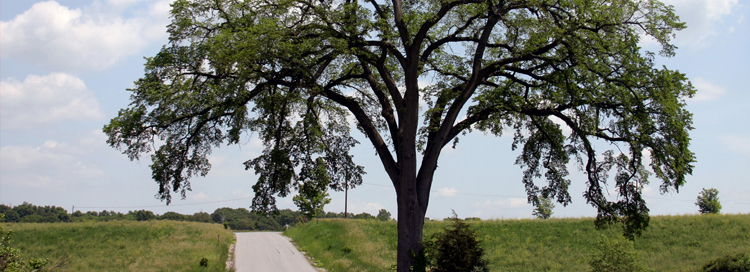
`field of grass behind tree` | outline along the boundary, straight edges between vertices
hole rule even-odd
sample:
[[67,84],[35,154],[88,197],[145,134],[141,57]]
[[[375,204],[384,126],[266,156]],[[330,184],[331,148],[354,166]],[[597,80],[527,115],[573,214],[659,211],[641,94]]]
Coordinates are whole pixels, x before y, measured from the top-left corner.
[[[12,229],[12,247],[20,249],[24,259],[39,258],[48,258],[51,265],[66,257],[68,261],[66,265],[57,271],[224,271],[229,245],[234,242],[233,232],[224,229],[222,225],[205,223],[168,221],[111,221],[105,222],[62,223],[2,223],[6,230]],[[199,267],[201,258],[208,258],[208,267]]]
[[[468,221],[477,232],[485,251],[485,257],[490,262],[490,271],[587,271],[589,258],[596,249],[598,240],[604,237],[615,237],[623,234],[617,226],[604,230],[596,230],[592,218],[577,219],[523,220],[498,220]],[[750,251],[750,215],[687,215],[683,216],[655,216],[651,218],[650,225],[640,238],[636,238],[634,245],[645,265],[655,271],[696,271],[710,260],[729,254]],[[289,229],[285,234],[293,239],[299,248],[308,252],[320,266],[331,272],[340,271],[384,271],[395,265],[396,249],[396,221],[384,222],[372,220],[346,220],[336,219],[310,223]],[[425,224],[425,235],[429,236],[450,223],[431,220]]]

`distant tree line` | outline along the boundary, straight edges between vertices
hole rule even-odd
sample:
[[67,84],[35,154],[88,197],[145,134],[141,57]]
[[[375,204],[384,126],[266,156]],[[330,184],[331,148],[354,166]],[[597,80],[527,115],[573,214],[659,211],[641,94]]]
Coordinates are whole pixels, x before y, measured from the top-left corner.
[[[151,211],[145,210],[130,211],[125,213],[104,210],[100,212],[93,211],[83,212],[79,210],[69,214],[63,207],[49,206],[38,206],[25,202],[20,205],[12,207],[0,204],[0,214],[4,214],[5,218],[1,222],[18,222],[41,223],[128,220],[133,221],[164,220],[187,221],[224,224],[233,230],[270,230],[279,231],[285,229],[285,226],[293,226],[305,220],[304,216],[298,211],[293,211],[288,209],[280,210],[276,213],[264,215],[250,211],[244,208],[230,208],[226,207],[217,209],[212,213],[198,212],[191,215],[185,215],[171,211],[160,215],[155,214]],[[349,218],[356,219],[369,219],[390,220],[390,213],[382,208],[377,217],[368,213],[348,214]],[[344,213],[324,212],[318,218],[344,218]]]

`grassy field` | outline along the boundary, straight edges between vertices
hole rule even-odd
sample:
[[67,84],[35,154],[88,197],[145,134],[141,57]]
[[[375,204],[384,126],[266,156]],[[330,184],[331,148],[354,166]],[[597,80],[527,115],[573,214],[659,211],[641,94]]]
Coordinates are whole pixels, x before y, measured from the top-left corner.
[[[24,259],[37,258],[49,258],[51,265],[63,258],[67,258],[67,264],[57,271],[224,271],[229,245],[234,242],[234,236],[232,232],[224,229],[222,225],[190,222],[162,221],[113,221],[109,222],[64,223],[27,223],[3,224],[6,230],[13,229],[12,247],[20,249]],[[199,263],[202,258],[208,258],[208,267],[200,267]]]
[[[596,230],[592,218],[578,219],[524,220],[502,220],[470,221],[482,242],[491,271],[589,271],[588,259],[596,249],[597,243],[602,237],[616,237],[621,235],[620,229],[615,227],[604,230]],[[650,226],[640,238],[636,238],[634,246],[639,253],[644,264],[655,271],[696,271],[711,259],[731,253],[750,252],[750,215],[690,215],[686,216],[656,216],[651,218]],[[321,220],[318,224],[312,222],[302,226],[289,229],[285,234],[293,239],[299,248],[308,252],[320,266],[331,272],[340,271],[386,271],[395,264],[396,248],[396,223],[370,220]],[[430,221],[425,224],[425,235],[429,235],[446,226],[447,222]]]

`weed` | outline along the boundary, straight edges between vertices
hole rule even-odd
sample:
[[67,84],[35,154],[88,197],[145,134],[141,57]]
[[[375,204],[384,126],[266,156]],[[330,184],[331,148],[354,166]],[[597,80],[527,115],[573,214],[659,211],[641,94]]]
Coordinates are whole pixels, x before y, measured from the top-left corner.
[[351,253],[352,249],[347,246],[344,246],[341,250],[346,254],[347,254]]

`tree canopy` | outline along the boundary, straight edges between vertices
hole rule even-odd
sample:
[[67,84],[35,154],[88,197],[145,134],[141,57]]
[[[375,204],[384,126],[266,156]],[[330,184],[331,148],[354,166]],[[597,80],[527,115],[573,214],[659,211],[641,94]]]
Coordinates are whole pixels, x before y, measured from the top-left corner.
[[[523,179],[530,202],[538,206],[540,194],[552,198],[565,205],[571,202],[567,166],[572,160],[587,177],[584,198],[598,210],[597,223],[623,222],[629,236],[648,225],[648,209],[640,193],[650,174],[661,180],[661,191],[678,190],[692,170],[695,155],[688,148],[692,120],[683,100],[696,92],[683,73],[654,65],[655,52],[643,51],[638,42],[647,37],[661,44],[660,56],[674,56],[676,47],[670,43],[675,31],[685,28],[671,8],[656,0],[391,0],[253,0],[177,0],[172,6],[169,43],[155,56],[147,59],[144,77],[135,82],[129,107],[124,109],[104,128],[111,146],[119,148],[133,160],[151,152],[153,177],[160,187],[157,196],[169,203],[172,191],[184,197],[192,176],[208,174],[210,150],[223,144],[240,144],[243,133],[255,135],[266,145],[263,154],[244,163],[258,175],[252,209],[264,211],[275,210],[275,196],[286,197],[323,159],[331,189],[342,189],[346,181],[353,186],[361,184],[364,169],[353,161],[349,150],[359,142],[350,135],[350,127],[356,126],[372,144],[397,192],[399,235],[398,265],[401,272],[411,264],[408,251],[418,252],[430,189],[441,149],[464,134],[476,129],[499,136],[507,132],[513,135],[513,147],[521,150],[516,162],[524,171]],[[618,190],[614,199],[607,199],[607,183]],[[420,88],[419,80],[430,83]]]

